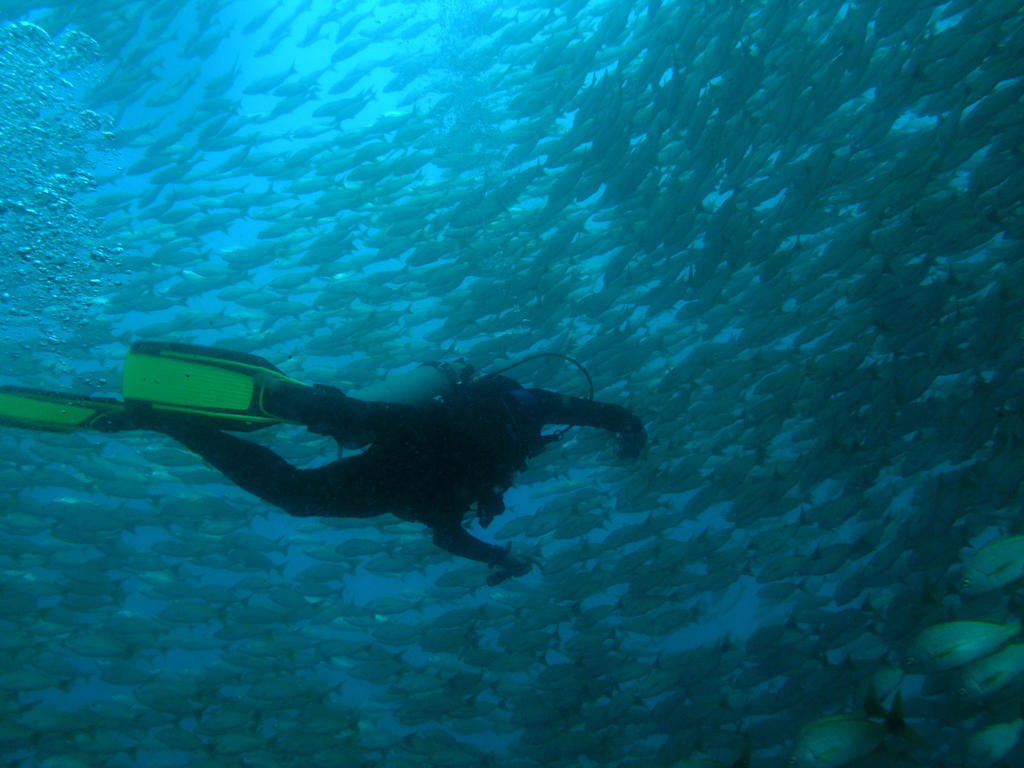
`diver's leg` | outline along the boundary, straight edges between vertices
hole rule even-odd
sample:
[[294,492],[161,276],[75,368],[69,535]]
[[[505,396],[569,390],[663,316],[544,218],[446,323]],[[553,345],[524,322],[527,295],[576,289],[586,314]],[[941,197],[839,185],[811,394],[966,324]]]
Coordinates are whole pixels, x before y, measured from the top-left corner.
[[378,484],[372,481],[376,474],[359,455],[312,469],[297,469],[268,448],[209,427],[168,423],[166,419],[157,430],[171,437],[201,457],[241,488],[295,516],[373,517],[381,513],[380,504],[375,497]]
[[274,505],[289,511],[296,507],[305,508],[306,497],[310,489],[300,478],[301,471],[291,465],[268,448],[212,428],[188,424],[172,424],[164,423],[157,428],[160,432],[173,438],[193,452],[197,454],[241,488]]
[[373,440],[381,433],[397,428],[422,414],[425,407],[411,405],[358,400],[347,396],[339,389],[324,385],[305,386],[271,383],[264,389],[263,404],[267,411],[279,417],[305,425],[312,432],[331,436],[340,442],[364,444]]

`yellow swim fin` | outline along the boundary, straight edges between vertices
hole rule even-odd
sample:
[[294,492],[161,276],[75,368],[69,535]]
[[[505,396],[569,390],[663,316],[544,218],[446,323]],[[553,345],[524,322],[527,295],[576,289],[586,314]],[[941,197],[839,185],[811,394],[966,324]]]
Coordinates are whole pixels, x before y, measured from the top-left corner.
[[266,409],[263,401],[266,387],[279,383],[294,386],[309,386],[287,376],[265,359],[258,356],[205,346],[166,342],[138,341],[133,343],[125,360],[122,384],[122,394],[130,409],[137,404],[146,404],[156,410],[212,419],[222,429],[247,431],[286,421]]
[[0,424],[45,431],[68,432],[79,429],[94,429],[109,432],[132,428],[122,402],[107,398],[88,397],[13,386],[1,386],[0,391]]

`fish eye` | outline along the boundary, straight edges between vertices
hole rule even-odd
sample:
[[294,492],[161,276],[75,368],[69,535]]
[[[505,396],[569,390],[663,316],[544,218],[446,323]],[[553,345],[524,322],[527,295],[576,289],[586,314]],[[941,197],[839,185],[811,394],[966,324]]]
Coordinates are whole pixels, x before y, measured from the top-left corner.
[[956,692],[957,696],[962,698],[967,696],[968,692],[966,687],[959,687]]

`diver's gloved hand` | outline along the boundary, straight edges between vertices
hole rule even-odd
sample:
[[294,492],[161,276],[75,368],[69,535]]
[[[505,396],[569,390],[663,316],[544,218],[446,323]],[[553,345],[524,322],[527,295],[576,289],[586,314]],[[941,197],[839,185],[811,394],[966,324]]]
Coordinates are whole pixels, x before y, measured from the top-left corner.
[[450,364],[451,368],[457,375],[458,383],[463,384],[471,382],[477,370],[463,358],[462,357]]
[[506,550],[502,561],[494,566],[495,570],[487,577],[487,584],[494,587],[509,578],[524,576],[532,569],[535,561],[530,558],[522,557],[511,554],[510,545]]
[[646,446],[647,440],[646,432],[641,422],[638,419],[626,429],[618,433],[617,438],[617,450],[618,456],[622,458],[635,459],[639,457]]
[[478,507],[478,520],[482,528],[487,528],[497,515],[501,515],[505,510],[505,505],[502,497],[500,493],[492,493],[479,499],[477,503]]

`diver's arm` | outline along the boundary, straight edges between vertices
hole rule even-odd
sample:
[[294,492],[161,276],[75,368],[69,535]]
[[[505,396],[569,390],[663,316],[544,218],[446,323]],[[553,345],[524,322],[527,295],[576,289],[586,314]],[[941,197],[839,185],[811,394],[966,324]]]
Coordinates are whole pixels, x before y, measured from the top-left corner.
[[485,543],[470,534],[457,522],[439,524],[433,527],[433,540],[436,545],[455,555],[482,562],[492,565],[499,565],[504,562],[508,552],[505,548]]
[[627,409],[617,405],[568,396],[542,389],[529,389],[530,394],[536,399],[537,407],[536,413],[531,415],[543,424],[549,424],[597,427],[618,433],[620,437],[620,449],[625,456],[634,457],[638,455],[646,443],[646,434],[642,422]]
[[511,553],[510,547],[504,548],[488,544],[472,536],[459,523],[434,527],[434,543],[453,554],[486,563],[493,569],[487,580],[488,586],[495,586],[508,578],[523,576],[530,571],[534,563],[532,559],[519,557]]

